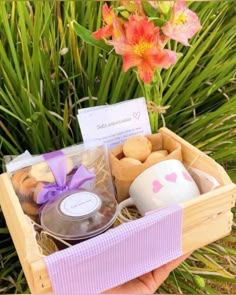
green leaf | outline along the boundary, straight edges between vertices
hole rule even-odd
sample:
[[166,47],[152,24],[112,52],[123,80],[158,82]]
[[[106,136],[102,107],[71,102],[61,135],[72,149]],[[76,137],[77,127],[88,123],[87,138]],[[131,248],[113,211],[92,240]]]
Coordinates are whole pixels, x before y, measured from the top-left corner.
[[24,123],[26,122],[21,119],[21,118],[14,114],[15,113],[10,111],[4,107],[0,105],[0,110],[8,114],[19,121],[20,122],[25,125],[27,125],[27,123]]
[[159,26],[160,27],[164,25],[166,21],[158,17],[149,17],[149,20],[153,22],[155,26]]
[[95,40],[93,36],[92,37],[92,32],[88,30],[75,21],[73,21],[72,24],[74,30],[77,36],[79,36],[84,42],[101,49],[106,51],[109,52],[112,50],[112,47],[106,44],[105,43],[103,40]]
[[156,17],[158,16],[158,12],[157,9],[152,6],[149,2],[144,1],[140,2],[142,3],[142,7],[145,13],[148,17]]

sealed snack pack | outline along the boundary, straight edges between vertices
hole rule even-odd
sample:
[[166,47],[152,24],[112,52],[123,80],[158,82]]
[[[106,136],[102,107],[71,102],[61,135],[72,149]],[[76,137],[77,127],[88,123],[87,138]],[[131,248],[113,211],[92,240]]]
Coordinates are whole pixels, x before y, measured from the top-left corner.
[[84,240],[103,232],[113,224],[116,218],[118,209],[113,187],[109,166],[106,146],[101,146],[84,150],[84,145],[80,145],[38,156],[28,158],[11,163],[8,167],[11,173],[11,180],[15,191],[19,199],[24,213],[41,226],[45,231],[58,238],[75,243],[79,241]]

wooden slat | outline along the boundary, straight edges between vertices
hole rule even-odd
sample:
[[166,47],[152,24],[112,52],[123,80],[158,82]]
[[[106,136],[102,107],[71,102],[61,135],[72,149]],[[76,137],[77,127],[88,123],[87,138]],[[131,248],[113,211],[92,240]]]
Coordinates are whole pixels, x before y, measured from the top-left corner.
[[49,276],[47,271],[46,266],[43,260],[43,259],[36,261],[31,264],[31,268],[34,275],[33,280],[34,278],[34,282],[35,290],[36,288],[38,294],[52,293],[53,292],[52,287]]
[[231,184],[226,186],[219,188],[213,191],[200,196],[182,204],[183,210],[183,232],[188,231],[188,229],[194,227],[203,222],[207,220],[212,218],[217,215],[231,210],[232,207],[234,207],[236,196],[236,185]]
[[195,250],[222,238],[230,234],[232,225],[233,214],[230,211],[225,213],[220,214],[197,225],[187,230],[183,231],[182,242],[182,249],[183,253],[187,253]]
[[12,186],[8,174],[4,174],[0,175],[0,204],[6,220],[7,226],[8,227],[16,249],[24,272],[26,276],[28,284],[32,293],[38,293],[34,286],[34,282],[33,275],[31,269],[31,263],[35,261],[40,260],[42,256],[40,253],[39,248],[37,242],[35,238],[35,234],[30,223],[28,221],[21,208],[21,206]]

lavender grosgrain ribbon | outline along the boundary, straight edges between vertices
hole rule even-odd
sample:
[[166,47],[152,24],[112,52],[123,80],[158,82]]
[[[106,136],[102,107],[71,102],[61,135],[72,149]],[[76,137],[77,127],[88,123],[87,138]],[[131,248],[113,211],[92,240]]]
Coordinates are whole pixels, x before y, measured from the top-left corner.
[[62,151],[55,151],[50,153],[44,154],[43,157],[48,164],[54,177],[56,182],[44,185],[43,187],[39,192],[37,198],[37,204],[42,204],[54,198],[60,194],[64,192],[69,191],[80,188],[87,181],[96,178],[95,174],[89,171],[82,165],[77,168],[69,181],[67,181],[66,176],[67,176],[66,171],[66,158]]

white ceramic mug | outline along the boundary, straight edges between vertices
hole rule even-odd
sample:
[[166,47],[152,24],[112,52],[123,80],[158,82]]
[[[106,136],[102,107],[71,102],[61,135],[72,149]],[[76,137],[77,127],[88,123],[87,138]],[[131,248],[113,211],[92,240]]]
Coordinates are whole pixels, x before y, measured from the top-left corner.
[[130,187],[129,192],[130,197],[119,204],[119,217],[125,221],[131,221],[122,215],[121,210],[125,207],[135,205],[143,217],[146,212],[159,208],[165,207],[174,204],[183,202],[200,195],[199,189],[193,179],[188,172],[180,160],[170,159],[158,163],[150,167],[135,178]]

